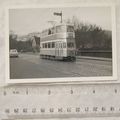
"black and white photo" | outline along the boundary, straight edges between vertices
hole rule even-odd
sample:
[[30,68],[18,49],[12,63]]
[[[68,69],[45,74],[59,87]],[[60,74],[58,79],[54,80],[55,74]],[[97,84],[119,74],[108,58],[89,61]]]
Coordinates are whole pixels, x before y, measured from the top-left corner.
[[7,23],[6,43],[7,55],[7,82],[16,82],[20,83],[25,82],[65,82],[76,81],[80,82],[95,81],[100,81],[115,80],[117,75],[116,60],[116,47],[115,24],[115,10],[114,6],[108,5],[88,5],[86,6],[82,5],[70,6],[41,6],[33,7],[29,6],[25,7],[12,7],[7,9],[7,15],[6,19]]

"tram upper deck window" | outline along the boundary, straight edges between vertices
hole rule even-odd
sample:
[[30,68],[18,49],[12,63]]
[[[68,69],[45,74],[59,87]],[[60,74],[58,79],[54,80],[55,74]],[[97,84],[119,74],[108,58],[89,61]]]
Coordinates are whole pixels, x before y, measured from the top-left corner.
[[50,28],[48,31],[48,35],[50,35],[52,32]]
[[66,43],[63,43],[63,48],[66,48]]
[[47,29],[46,31],[45,29],[41,34],[42,37],[45,37],[48,33]]
[[55,28],[54,27],[49,29],[48,30],[48,35],[56,33],[55,32]]
[[67,32],[74,32],[74,27],[72,26],[67,26]]
[[61,26],[57,26],[56,29],[56,33],[59,33],[66,32],[66,26],[62,25]]

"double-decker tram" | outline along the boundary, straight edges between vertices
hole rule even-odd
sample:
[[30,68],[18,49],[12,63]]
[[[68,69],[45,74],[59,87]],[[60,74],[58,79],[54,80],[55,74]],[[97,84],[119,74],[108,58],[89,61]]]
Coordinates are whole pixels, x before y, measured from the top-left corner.
[[66,60],[72,60],[72,61],[76,60],[76,56],[75,52],[76,48],[75,41],[75,36],[74,29],[73,25],[69,24],[65,24],[61,23],[61,24],[55,26],[51,28],[47,29],[43,31],[42,32],[40,36],[41,36],[40,39],[40,54],[41,58],[49,59]]

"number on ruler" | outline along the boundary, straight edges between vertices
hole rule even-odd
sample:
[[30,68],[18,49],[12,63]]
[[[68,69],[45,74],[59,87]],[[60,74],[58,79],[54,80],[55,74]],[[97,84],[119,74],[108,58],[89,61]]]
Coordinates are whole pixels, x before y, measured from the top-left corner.
[[113,90],[116,92],[114,93],[117,93],[117,89]]
[[13,94],[19,94],[19,91],[13,91]]
[[51,93],[51,90],[48,90],[48,95],[52,94]]
[[19,113],[19,108],[15,108],[14,111],[14,113]]
[[93,94],[94,93],[97,91],[93,90]]
[[7,94],[6,90],[5,92],[4,90],[3,95],[6,96]]
[[71,88],[70,94],[73,94],[74,93],[72,89]]
[[[13,89],[15,90],[11,89],[12,90],[8,89],[10,90],[3,89],[3,94],[4,96],[12,94],[17,95],[23,94],[25,95],[32,94],[33,91],[31,90],[30,92],[28,88],[25,88],[24,90],[24,94],[23,92],[22,93],[20,88],[19,90]],[[73,89],[74,88],[70,88],[68,94],[74,95],[72,94],[78,93],[78,91]],[[117,88],[114,88],[111,92],[111,93],[118,94],[119,92]],[[51,95],[52,93],[52,92],[49,88],[47,91],[47,95]],[[96,89],[92,89],[91,93],[92,91],[92,94],[96,94]],[[61,93],[59,92],[61,91],[57,92],[54,93],[58,94]],[[91,91],[87,91],[87,93],[89,92]],[[54,92],[54,91],[53,90],[53,92]],[[110,91],[109,90],[109,92],[110,92]],[[64,91],[64,93],[65,93],[65,92]]]
[[33,108],[32,111],[32,113],[36,113],[36,108]]
[[26,95],[28,95],[28,87],[26,90]]

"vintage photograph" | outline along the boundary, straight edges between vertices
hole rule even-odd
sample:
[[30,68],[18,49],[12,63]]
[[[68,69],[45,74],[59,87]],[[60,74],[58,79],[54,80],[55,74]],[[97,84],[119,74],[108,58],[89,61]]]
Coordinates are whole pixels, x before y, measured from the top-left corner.
[[7,69],[7,78],[13,82],[17,81],[23,82],[24,80],[30,82],[36,82],[34,81],[43,82],[56,82],[73,81],[77,81],[100,80],[98,81],[107,80],[115,80],[116,72],[116,57],[116,50],[115,43],[116,45],[115,34],[115,10],[113,6],[99,5],[93,6],[69,6],[37,7],[12,7],[7,10],[8,32],[6,41],[7,45],[7,60]]

